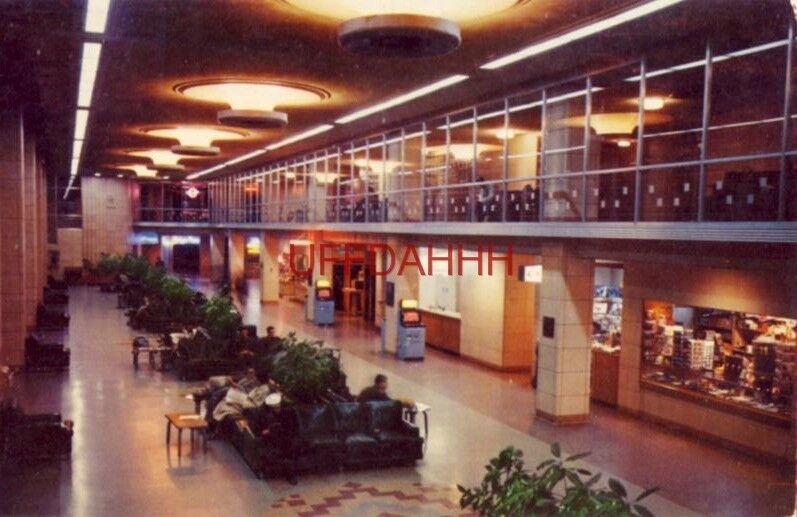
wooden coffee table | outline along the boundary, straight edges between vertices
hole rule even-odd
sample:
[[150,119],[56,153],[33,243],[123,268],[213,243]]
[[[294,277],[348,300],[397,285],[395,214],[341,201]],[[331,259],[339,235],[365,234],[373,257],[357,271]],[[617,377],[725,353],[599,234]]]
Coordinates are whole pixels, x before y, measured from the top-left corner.
[[170,444],[171,426],[175,427],[178,432],[178,456],[181,456],[182,436],[182,431],[187,428],[190,432],[191,443],[193,451],[194,437],[194,432],[197,431],[202,436],[203,444],[203,453],[207,453],[207,435],[208,425],[204,418],[194,413],[181,413],[169,413],[164,416],[167,420],[166,435],[166,440],[167,448]]

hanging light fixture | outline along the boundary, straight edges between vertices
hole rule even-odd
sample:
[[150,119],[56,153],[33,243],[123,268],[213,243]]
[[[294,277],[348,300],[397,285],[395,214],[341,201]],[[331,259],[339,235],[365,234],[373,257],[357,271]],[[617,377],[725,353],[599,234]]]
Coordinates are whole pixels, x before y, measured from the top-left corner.
[[137,178],[154,178],[157,176],[157,172],[148,168],[146,165],[140,164],[116,164],[112,165],[107,165],[102,167],[102,169],[112,169],[116,171],[122,170],[127,171],[132,171]]
[[151,149],[147,150],[127,151],[127,155],[148,158],[152,163],[147,168],[159,172],[181,172],[185,170],[185,166],[178,163],[183,157],[174,153],[170,150],[162,149]]
[[216,141],[241,139],[249,135],[243,131],[216,128],[211,126],[191,126],[177,125],[179,126],[147,128],[142,130],[145,134],[156,137],[177,140],[179,144],[171,147],[171,151],[176,154],[188,156],[215,156],[220,154],[220,148],[211,144]]
[[258,81],[216,79],[212,80],[183,83],[175,87],[176,91],[192,99],[226,105],[230,108],[217,112],[218,123],[235,126],[257,128],[277,128],[285,126],[288,122],[288,113],[275,110],[275,106],[295,106],[311,104],[329,98],[330,94],[324,90],[307,84],[276,81]]
[[341,47],[353,53],[389,57],[425,57],[445,55],[457,49],[461,42],[460,23],[474,21],[518,5],[526,0],[326,0],[322,2],[315,0],[284,0],[290,4],[303,10],[342,21],[338,28],[338,41]]

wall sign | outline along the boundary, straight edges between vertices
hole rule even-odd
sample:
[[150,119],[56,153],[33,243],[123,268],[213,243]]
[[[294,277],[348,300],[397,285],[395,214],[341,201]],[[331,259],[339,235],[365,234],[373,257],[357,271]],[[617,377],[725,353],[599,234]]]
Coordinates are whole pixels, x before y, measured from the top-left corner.
[[519,267],[519,273],[518,277],[521,282],[532,283],[538,284],[542,283],[542,278],[543,272],[542,265],[527,265]]

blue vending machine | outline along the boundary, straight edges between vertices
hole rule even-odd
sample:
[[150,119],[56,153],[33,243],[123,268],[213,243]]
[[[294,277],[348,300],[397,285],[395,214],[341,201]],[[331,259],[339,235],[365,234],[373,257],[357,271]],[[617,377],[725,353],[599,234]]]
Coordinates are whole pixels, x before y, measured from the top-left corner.
[[333,325],[335,320],[335,306],[330,281],[326,279],[320,279],[316,281],[314,299],[314,323],[317,325]]
[[422,322],[417,300],[401,300],[399,306],[399,316],[397,336],[398,341],[396,352],[397,358],[403,360],[423,360],[425,353],[425,328]]

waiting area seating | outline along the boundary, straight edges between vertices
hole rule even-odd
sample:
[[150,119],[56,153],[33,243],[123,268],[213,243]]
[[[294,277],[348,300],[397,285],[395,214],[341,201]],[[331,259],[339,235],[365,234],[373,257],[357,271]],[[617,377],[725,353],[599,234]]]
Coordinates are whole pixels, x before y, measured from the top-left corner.
[[60,414],[26,414],[12,399],[0,400],[0,470],[16,467],[35,461],[57,459],[67,457],[71,454],[73,429],[72,422],[63,420]]
[[[266,477],[283,472],[286,467],[285,462],[291,462],[290,468],[295,471],[324,470],[347,468],[376,467],[409,464],[423,458],[423,439],[415,425],[404,419],[402,403],[395,401],[379,401],[375,402],[346,402],[324,405],[297,406],[285,408],[295,429],[279,431],[288,435],[287,439],[272,439],[260,436],[262,430],[258,426],[258,411],[270,411],[266,406],[244,411],[243,416],[228,423],[226,432],[229,440],[242,456],[251,469],[260,477]],[[283,450],[286,446],[291,453],[285,454]]]

